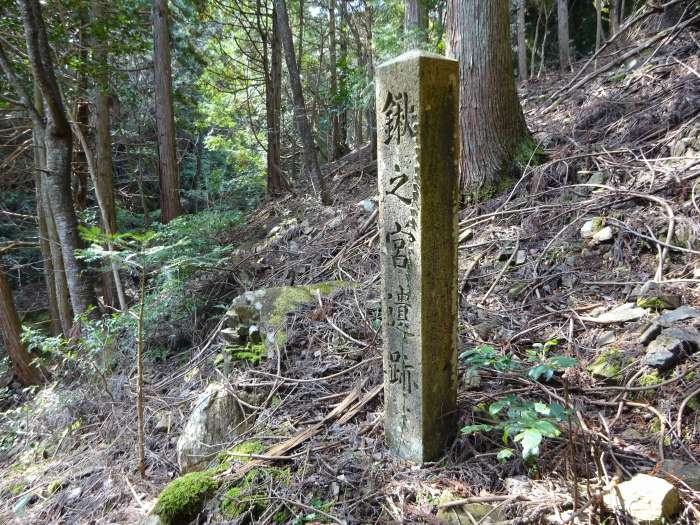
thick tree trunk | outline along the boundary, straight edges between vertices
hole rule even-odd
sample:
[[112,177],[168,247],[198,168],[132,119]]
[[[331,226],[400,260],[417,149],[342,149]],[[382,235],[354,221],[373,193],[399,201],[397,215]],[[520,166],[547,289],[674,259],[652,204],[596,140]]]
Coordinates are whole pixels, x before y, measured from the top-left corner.
[[492,192],[497,186],[499,179],[507,175],[514,155],[523,142],[530,138],[517,94],[512,69],[512,56],[509,26],[509,0],[448,0],[448,18],[451,22],[447,33],[448,55],[458,59],[460,70],[460,116],[461,140],[460,179],[462,192],[473,198]]
[[48,108],[48,117],[45,130],[46,160],[46,175],[43,185],[47,192],[60,244],[66,281],[74,314],[79,316],[86,312],[89,306],[96,304],[94,293],[82,271],[82,266],[76,257],[75,252],[81,245],[77,229],[77,220],[72,200],[70,183],[71,173],[72,133],[55,76],[52,59],[40,6],[38,0],[22,0],[21,5],[29,61],[35,80],[40,87]]
[[610,0],[609,8],[610,30],[610,35],[611,37],[618,33],[620,25],[620,9],[619,0]]
[[182,214],[180,196],[179,175],[176,154],[175,129],[173,104],[171,58],[169,23],[168,0],[153,0],[153,24],[154,46],[153,59],[154,63],[155,105],[159,166],[161,221],[167,223]]
[[270,57],[268,69],[266,73],[266,108],[267,130],[267,191],[270,196],[279,196],[285,191],[286,187],[280,165],[281,159],[280,123],[282,84],[282,67],[281,44],[279,36],[278,23],[275,9],[273,7],[272,18],[272,30],[270,36]]
[[525,0],[518,0],[517,9],[517,36],[518,58],[518,66],[519,78],[522,82],[528,78],[527,61],[526,35],[525,18]]
[[21,383],[27,386],[41,383],[42,379],[39,369],[31,364],[32,358],[21,340],[21,325],[15,307],[11,291],[5,276],[4,270],[0,265],[0,326],[5,348],[10,358],[14,370]]
[[404,0],[404,25],[406,40],[406,48],[409,49],[423,47],[427,41],[428,31],[428,17],[425,0]]
[[296,123],[302,142],[305,168],[316,193],[320,194],[321,202],[326,205],[330,204],[332,200],[325,188],[321,173],[311,127],[307,115],[301,81],[297,64],[293,42],[285,0],[274,0],[281,41],[283,45],[294,103],[294,110]]
[[562,71],[569,71],[571,67],[570,54],[568,7],[568,0],[557,0],[558,41],[560,66]]

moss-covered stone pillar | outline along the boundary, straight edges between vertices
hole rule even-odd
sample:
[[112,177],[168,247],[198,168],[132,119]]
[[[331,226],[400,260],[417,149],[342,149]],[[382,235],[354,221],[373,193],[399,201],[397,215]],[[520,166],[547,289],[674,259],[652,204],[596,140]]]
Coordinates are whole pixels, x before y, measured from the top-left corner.
[[439,459],[456,432],[457,338],[457,226],[459,133],[458,118],[459,74],[457,61],[426,52],[411,51],[378,67],[376,91],[381,250],[384,357],[385,433],[388,444],[399,456],[421,463]]

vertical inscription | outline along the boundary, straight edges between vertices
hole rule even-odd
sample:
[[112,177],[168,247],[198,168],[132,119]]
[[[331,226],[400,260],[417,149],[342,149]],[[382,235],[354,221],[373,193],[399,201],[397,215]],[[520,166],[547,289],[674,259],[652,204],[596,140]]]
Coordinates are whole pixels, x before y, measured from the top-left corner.
[[[436,459],[453,432],[449,414],[453,414],[456,398],[456,175],[455,168],[457,70],[455,61],[420,52],[410,52],[379,68],[377,85],[378,159],[379,180],[385,399],[385,431],[388,445],[401,456],[420,463]],[[434,68],[436,75],[426,74],[422,74],[421,68]]]

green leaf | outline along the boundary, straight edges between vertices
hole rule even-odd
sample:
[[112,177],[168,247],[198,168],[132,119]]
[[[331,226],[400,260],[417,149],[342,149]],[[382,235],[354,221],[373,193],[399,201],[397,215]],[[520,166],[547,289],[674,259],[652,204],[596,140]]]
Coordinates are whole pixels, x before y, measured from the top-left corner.
[[511,404],[512,400],[511,398],[506,398],[493,403],[489,407],[489,415],[496,415]]
[[545,381],[549,381],[552,377],[554,373],[554,369],[546,364],[541,364],[530,368],[528,372],[528,376],[535,381],[538,381],[542,377],[544,377]]
[[534,402],[534,408],[537,413],[544,415],[550,415],[550,405],[545,404],[540,402],[536,402],[535,404]]
[[555,426],[549,421],[544,419],[533,422],[532,427],[545,437],[557,437],[560,433],[559,429]]
[[514,453],[513,449],[509,448],[503,448],[497,455],[497,460],[502,461],[504,461],[511,458],[512,457]]
[[577,362],[575,358],[567,356],[554,356],[548,360],[549,365],[559,370],[574,367]]
[[522,455],[525,460],[533,456],[537,456],[539,453],[539,445],[541,444],[543,436],[538,430],[532,428],[528,428],[514,437],[514,441],[519,442],[523,448],[523,452]]
[[476,424],[472,425],[468,425],[462,428],[461,432],[467,435],[482,432],[487,432],[493,429],[493,425],[483,424]]

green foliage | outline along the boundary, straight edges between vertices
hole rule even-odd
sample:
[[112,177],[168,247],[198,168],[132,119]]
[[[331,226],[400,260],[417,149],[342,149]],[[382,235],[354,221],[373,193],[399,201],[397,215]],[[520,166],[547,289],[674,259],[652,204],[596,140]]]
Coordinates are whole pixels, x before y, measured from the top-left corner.
[[185,525],[195,518],[206,498],[212,494],[218,487],[218,483],[209,470],[204,472],[193,472],[180,477],[169,483],[159,495],[154,511],[160,518],[165,525]]
[[[503,442],[506,446],[511,440],[522,447],[522,458],[529,462],[538,456],[542,440],[547,437],[556,437],[560,434],[559,423],[567,419],[568,411],[559,404],[525,400],[511,395],[488,405],[488,416],[498,418],[495,423],[469,425],[462,428],[463,433],[472,434],[497,430],[501,432]],[[460,358],[473,369],[480,368],[489,368],[501,373],[511,373],[526,376],[534,381],[550,381],[556,372],[575,366],[576,360],[568,356],[558,355],[550,356],[549,352],[557,347],[558,340],[550,340],[543,343],[536,343],[527,352],[527,359],[524,363],[512,354],[504,355],[498,354],[492,346],[484,345],[476,348],[472,351],[463,353]],[[497,456],[499,460],[506,460],[514,454],[511,448],[503,448]]]
[[[253,469],[246,474],[243,479],[227,490],[220,504],[220,508],[225,518],[233,520],[248,512],[254,517],[260,516],[269,506],[268,494],[270,485],[275,483],[290,484],[290,472],[288,468],[284,469],[275,467],[261,467]],[[287,513],[274,515],[273,522],[278,523],[286,522]]]
[[[538,456],[540,445],[544,437],[557,437],[561,433],[557,425],[566,419],[568,412],[561,404],[524,401],[512,395],[493,403],[489,407],[489,415],[494,416],[502,416],[498,423],[469,425],[462,428],[462,433],[469,434],[498,430],[502,432],[503,443],[507,444],[510,440],[521,445],[523,459],[530,460]],[[502,461],[512,456],[512,450],[507,448],[499,452],[498,457]]]

